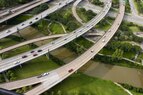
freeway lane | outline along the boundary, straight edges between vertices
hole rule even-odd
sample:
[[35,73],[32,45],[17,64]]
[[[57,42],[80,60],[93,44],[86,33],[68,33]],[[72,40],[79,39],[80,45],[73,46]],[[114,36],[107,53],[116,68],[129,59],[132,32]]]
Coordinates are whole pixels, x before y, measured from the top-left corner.
[[73,15],[79,23],[83,24],[83,22],[78,15],[76,11],[77,7],[77,5],[83,0],[78,0],[76,1],[75,1],[72,7],[72,11]]
[[37,15],[36,15],[30,19],[19,24],[15,26],[0,32],[0,39],[1,39],[10,35],[16,32],[29,26],[35,23],[41,19],[44,18],[51,13],[52,13],[61,8],[74,1],[75,0],[65,0],[63,1],[61,3],[61,0],[58,4],[57,2],[57,5],[55,5],[41,13]]
[[56,35],[46,36],[34,39],[20,43],[9,47],[5,48],[1,50],[0,49],[0,54],[11,50],[25,45],[39,41],[40,41],[48,39],[61,37],[66,35],[68,34],[58,34]]
[[[31,2],[22,6],[11,10],[12,14],[8,15],[9,16],[5,16],[3,15],[5,15],[10,12],[4,12],[4,13],[0,15],[1,16],[4,16],[3,18],[0,19],[0,23],[1,23],[7,20],[16,16],[29,10],[40,5],[40,4],[45,3],[51,0],[41,0],[39,3],[39,0],[38,0]],[[22,10],[19,9],[23,8],[22,9]],[[33,3],[34,3],[34,4],[33,5]],[[30,5],[31,5],[31,6],[30,7]]]
[[[60,79],[58,80],[55,79],[55,83],[54,81],[52,84],[47,81],[43,82],[42,84],[35,88],[31,90],[24,94],[27,95],[38,95],[44,92],[52,87],[63,80],[69,76],[85,64],[97,54],[110,40],[114,35],[118,29],[122,21],[124,16],[125,6],[125,2],[123,1],[121,2],[120,0],[120,8],[117,16],[112,26],[99,41],[84,53],[76,59],[71,62],[68,64],[59,68],[56,70],[54,71],[57,72],[59,75]],[[73,70],[70,72],[68,71]],[[103,41],[104,40],[106,41]]]
[[0,18],[2,18],[2,16],[9,15],[11,13],[9,12],[14,13],[16,11],[20,10],[21,9],[29,6],[34,4],[38,2],[40,2],[40,0],[34,0],[34,1],[27,3],[23,5],[18,6],[16,7],[10,8],[0,11]]
[[[96,21],[99,21],[106,15],[109,10],[111,6],[111,2],[108,0],[104,8],[100,13],[101,14],[99,14],[85,25],[78,29],[74,31],[68,35],[57,40],[56,40],[49,45],[50,46],[54,45],[53,48],[56,44],[58,45],[59,43],[62,44],[62,45],[66,43],[64,42],[68,40],[70,41],[71,40],[70,37],[73,39],[77,38],[76,37],[81,35],[85,33],[83,32],[86,32],[90,29],[97,23],[99,23]],[[31,82],[32,78],[29,78],[29,82],[28,79],[21,80],[13,82],[12,82],[5,84],[1,84],[0,87],[11,90],[12,89],[20,88],[21,87],[31,85],[35,83],[34,80],[36,79],[33,79],[33,82]],[[42,80],[38,80],[40,81],[36,81],[37,83],[42,82],[44,81]],[[49,79],[49,76],[44,78],[46,78],[46,80]],[[42,48],[48,48],[44,46],[43,46]],[[16,66],[14,65],[16,64],[12,63],[14,66],[12,67]],[[67,39],[65,40],[65,38],[69,38]],[[47,52],[49,49],[46,50],[46,51]],[[12,58],[10,59],[14,59],[16,58]],[[55,72],[53,71],[50,72],[51,75],[51,72]],[[2,69],[1,67],[0,71]],[[79,33],[81,34],[76,34]],[[9,64],[11,65],[10,62]],[[100,15],[100,19],[99,17]],[[6,65],[5,67],[7,67]],[[34,78],[36,78],[35,76]],[[60,42],[61,40],[61,43]]]
[[[109,10],[111,6],[111,5],[112,4],[107,2],[105,6],[101,12],[94,18],[86,24],[74,31],[68,35],[67,35],[56,40],[48,44],[42,46],[38,48],[33,50],[38,55],[34,56],[33,55],[31,52],[32,51],[29,51],[25,53],[19,55],[0,61],[0,72],[2,72],[9,69],[19,65],[20,64],[21,64],[30,60],[34,59],[47,53],[64,45],[73,40],[82,35],[92,28],[93,27],[106,15]],[[38,50],[42,50],[42,52],[37,52]],[[23,56],[28,56],[25,58],[23,58]]]

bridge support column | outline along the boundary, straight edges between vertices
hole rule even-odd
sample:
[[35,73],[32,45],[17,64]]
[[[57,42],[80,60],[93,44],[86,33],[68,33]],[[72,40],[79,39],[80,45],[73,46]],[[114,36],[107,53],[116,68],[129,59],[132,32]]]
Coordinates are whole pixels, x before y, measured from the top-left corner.
[[[2,74],[6,82],[9,82],[9,80],[5,74],[5,72],[2,72]],[[3,57],[3,52],[0,57],[0,61],[1,61]]]
[[18,28],[16,29],[18,30],[17,33],[21,39],[21,41],[25,41],[25,39],[20,33]]
[[48,53],[45,54],[48,60],[49,58],[49,50],[48,48]]
[[6,82],[9,82],[9,80],[6,75],[5,72],[2,72],[4,78]]
[[94,57],[91,58],[94,59]]
[[1,61],[3,57],[3,53],[1,54],[0,55],[0,61]]
[[19,65],[21,69],[22,67],[21,63],[20,65]]

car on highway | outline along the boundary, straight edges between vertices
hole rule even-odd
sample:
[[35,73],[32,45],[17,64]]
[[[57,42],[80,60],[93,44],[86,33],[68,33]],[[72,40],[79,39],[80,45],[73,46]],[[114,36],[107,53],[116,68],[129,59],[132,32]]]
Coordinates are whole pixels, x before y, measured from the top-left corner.
[[51,42],[51,44],[54,44],[54,42]]
[[40,18],[36,17],[35,20],[38,20]]
[[12,31],[9,30],[5,33],[10,33]]
[[95,50],[91,50],[91,53],[95,52],[93,51]]
[[39,54],[33,54],[33,56],[37,56]]
[[105,42],[105,39],[103,39],[102,42]]
[[39,78],[49,75],[49,73],[44,73],[38,76],[36,77]]
[[39,51],[38,49],[38,52],[42,52],[41,48]]
[[66,38],[63,40],[67,40],[67,38]]
[[34,22],[30,21],[29,24],[32,24]]
[[22,26],[26,25],[24,24],[20,25]]
[[67,71],[70,73],[73,72],[73,69],[71,69]]
[[32,51],[29,53],[34,53],[36,51]]
[[28,57],[29,56],[25,55],[23,56],[21,57],[24,58]]
[[16,65],[20,63],[20,61],[19,61],[13,63]]

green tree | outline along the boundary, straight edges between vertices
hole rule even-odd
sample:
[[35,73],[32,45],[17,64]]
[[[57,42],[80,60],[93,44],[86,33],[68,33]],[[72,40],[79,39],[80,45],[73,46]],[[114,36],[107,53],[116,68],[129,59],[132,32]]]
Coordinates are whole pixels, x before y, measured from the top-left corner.
[[116,49],[116,50],[112,55],[112,60],[117,60],[115,59],[120,60],[121,60],[123,56],[123,51],[120,49]]

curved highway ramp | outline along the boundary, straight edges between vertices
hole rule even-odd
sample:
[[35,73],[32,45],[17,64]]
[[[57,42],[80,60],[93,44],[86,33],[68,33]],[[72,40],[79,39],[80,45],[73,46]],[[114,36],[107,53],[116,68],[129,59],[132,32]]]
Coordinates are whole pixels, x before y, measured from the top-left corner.
[[66,78],[72,74],[85,64],[97,54],[110,40],[114,35],[118,29],[122,21],[124,16],[125,6],[125,2],[123,1],[121,2],[120,3],[120,8],[117,16],[112,26],[99,41],[84,53],[76,59],[66,65],[59,68],[53,71],[58,74],[55,75],[58,75],[59,78],[57,80],[56,78],[51,81],[47,79],[48,80],[44,82],[35,88],[31,90],[24,94],[27,95],[38,95],[44,92],[49,89],[55,85],[59,83]]
[[[40,82],[47,81],[47,79],[53,80],[54,79],[59,79],[59,74],[58,76],[56,72],[55,74],[55,70],[48,73],[49,74],[48,77],[40,77],[40,78],[37,76],[30,78],[25,79],[13,82],[10,82],[5,84],[1,84],[0,87],[2,87],[10,90],[13,89],[19,88],[25,86],[35,84]],[[107,3],[110,8],[111,5],[111,0],[108,0]],[[95,25],[93,24],[95,23],[91,23],[91,26]],[[103,11],[108,7],[106,6],[104,10],[103,8]],[[60,69],[59,67],[58,71]]]
[[[47,44],[33,50],[32,51],[35,51],[36,55],[35,57],[31,52],[31,51],[29,51],[25,53],[23,53],[19,55],[0,61],[1,65],[0,63],[0,72],[2,72],[9,69],[17,66],[31,60],[41,56],[49,52],[62,46],[75,39],[79,37],[85,33],[97,24],[101,19],[105,17],[105,16],[108,12],[111,6],[111,2],[109,2],[107,1],[105,5],[105,6],[102,11],[91,20],[87,23],[81,27],[70,33],[69,34]],[[41,52],[38,52],[39,51]]]

